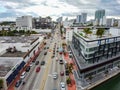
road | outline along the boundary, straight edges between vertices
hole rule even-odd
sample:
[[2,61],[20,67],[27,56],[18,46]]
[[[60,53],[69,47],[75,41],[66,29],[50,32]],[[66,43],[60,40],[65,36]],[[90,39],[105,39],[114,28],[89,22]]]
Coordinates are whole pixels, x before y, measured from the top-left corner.
[[[59,48],[60,48],[62,44],[62,41],[60,35],[58,37],[59,30],[57,30],[59,29],[55,30],[55,35],[54,33],[53,38],[47,40],[46,48],[47,47],[49,47],[49,49],[43,49],[40,54],[37,58],[36,62],[37,61],[42,62],[40,61],[45,61],[45,65],[41,66],[40,64],[39,62],[39,65],[35,65],[35,63],[33,63],[33,65],[30,70],[31,71],[27,72],[27,76],[24,79],[25,83],[26,81],[25,85],[20,85],[18,89],[17,87],[16,90],[51,90],[55,89],[60,90],[60,82],[66,82],[66,78],[64,74],[64,76],[60,76],[60,72],[62,71],[66,71],[65,70],[64,64],[59,64],[59,61],[55,61],[57,60],[55,59],[58,58],[58,60],[61,58],[63,58],[62,54],[61,56],[58,52],[56,52],[58,47]],[[55,80],[54,81],[52,74],[55,72],[59,73],[58,74],[58,78]],[[41,67],[39,68],[41,68],[39,73],[36,73],[36,67],[39,66]],[[44,55],[44,54],[47,50],[47,55]],[[55,54],[53,54],[53,50],[55,50]],[[50,58],[54,55],[56,57],[52,58]],[[56,47],[55,45],[56,42]]]

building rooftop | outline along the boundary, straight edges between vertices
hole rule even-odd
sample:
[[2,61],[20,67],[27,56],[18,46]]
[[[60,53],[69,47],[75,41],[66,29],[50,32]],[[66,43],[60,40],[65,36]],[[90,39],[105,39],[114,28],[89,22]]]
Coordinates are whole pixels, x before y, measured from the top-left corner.
[[110,38],[115,37],[116,37],[120,36],[120,30],[115,28],[112,28],[108,30],[105,30],[104,35],[101,37],[97,36],[96,33],[97,30],[95,29],[96,30],[92,30],[92,34],[90,34],[86,35],[86,36],[85,38],[85,33],[82,31],[78,32],[77,34],[87,41],[97,40]]
[[35,40],[38,36],[20,36],[22,37],[16,36],[11,36],[13,37],[6,36],[8,37],[0,37],[0,43],[30,43]]
[[7,52],[1,55],[0,56],[1,57],[23,57],[24,56],[26,52],[17,51],[15,52]]
[[12,67],[10,66],[0,65],[0,77],[3,77],[10,71]]

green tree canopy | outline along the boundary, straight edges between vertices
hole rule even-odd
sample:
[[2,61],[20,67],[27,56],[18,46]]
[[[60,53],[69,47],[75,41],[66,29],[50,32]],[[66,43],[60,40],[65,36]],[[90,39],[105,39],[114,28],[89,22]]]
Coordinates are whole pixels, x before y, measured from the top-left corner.
[[88,34],[92,34],[92,32],[90,28],[85,28],[83,31],[85,34],[86,37]]
[[96,33],[96,35],[100,37],[100,39],[103,35],[105,31],[105,29],[103,28],[99,28]]

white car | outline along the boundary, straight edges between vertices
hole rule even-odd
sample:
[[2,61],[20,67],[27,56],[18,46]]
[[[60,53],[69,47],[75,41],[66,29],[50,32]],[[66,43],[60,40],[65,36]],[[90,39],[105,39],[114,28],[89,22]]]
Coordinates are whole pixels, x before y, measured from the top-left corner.
[[62,82],[60,84],[60,90],[67,90],[65,88],[65,84],[66,83]]
[[24,79],[26,75],[26,72],[25,71],[21,74],[20,79]]
[[55,72],[53,74],[53,79],[57,79],[58,78],[58,74],[59,73]]

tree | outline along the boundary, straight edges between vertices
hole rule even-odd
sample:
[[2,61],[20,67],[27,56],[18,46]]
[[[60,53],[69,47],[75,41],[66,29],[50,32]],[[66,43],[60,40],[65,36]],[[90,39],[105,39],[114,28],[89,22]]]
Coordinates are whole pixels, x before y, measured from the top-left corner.
[[93,76],[91,75],[87,78],[90,80],[90,84],[93,78]]
[[99,36],[101,38],[103,36],[105,29],[103,28],[99,28],[96,33],[97,37]]
[[90,28],[86,28],[82,31],[85,33],[85,36],[86,38],[88,34],[92,34],[92,30],[91,32]]
[[68,83],[66,84],[71,84],[71,81],[70,77],[68,77],[66,82]]
[[0,79],[0,88],[3,88],[3,81],[4,80]]
[[68,65],[68,69],[69,73],[72,73],[73,68],[73,64],[71,63],[69,64]]

